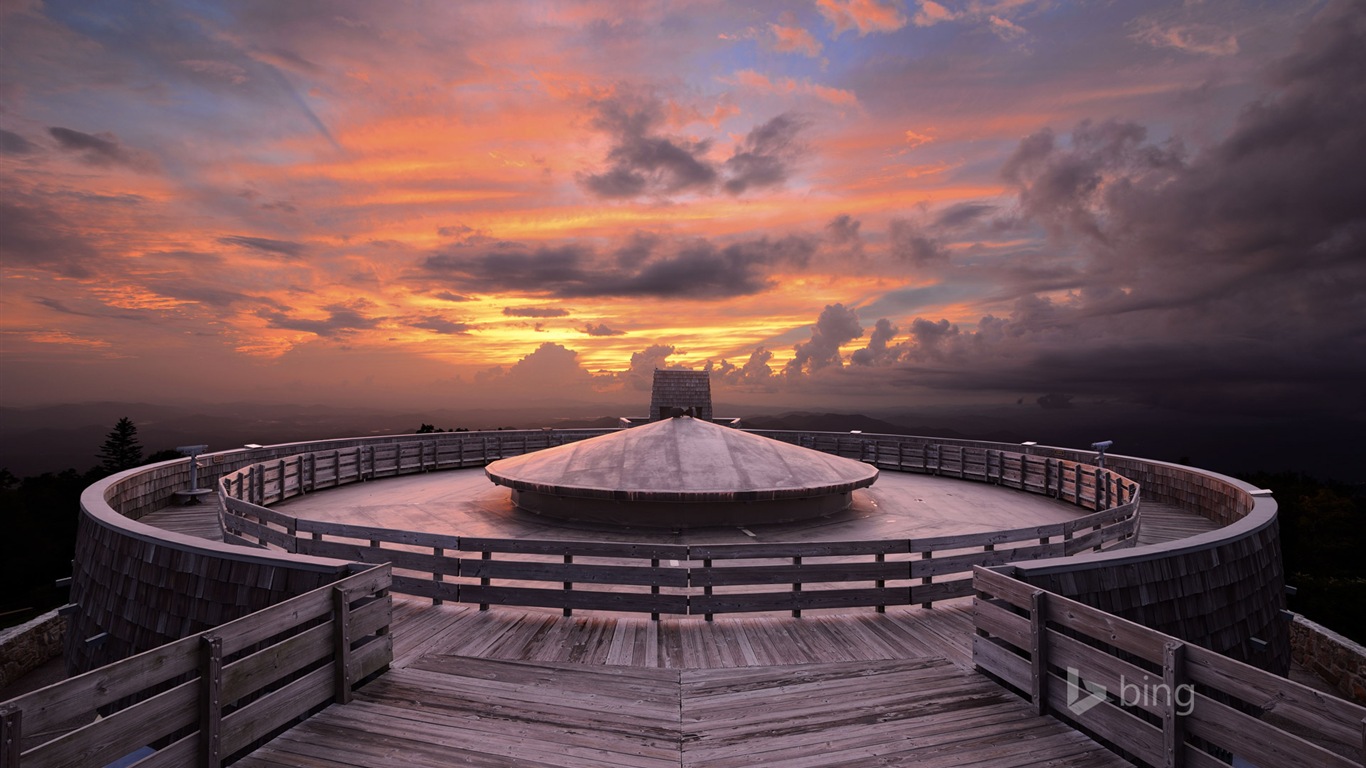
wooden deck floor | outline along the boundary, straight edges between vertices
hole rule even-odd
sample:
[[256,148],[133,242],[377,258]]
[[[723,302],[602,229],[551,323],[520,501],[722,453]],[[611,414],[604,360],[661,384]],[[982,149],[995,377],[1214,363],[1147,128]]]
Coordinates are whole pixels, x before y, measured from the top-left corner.
[[430,605],[402,598],[395,604],[395,659],[390,671],[358,691],[352,704],[331,707],[272,741],[238,764],[250,768],[351,768],[357,766],[676,766],[993,765],[1118,766],[1126,764],[1080,734],[1050,718],[1037,718],[1027,703],[971,670],[971,605],[966,599],[933,607],[786,618],[667,619],[657,622],[631,617],[564,617],[551,613]]
[[138,521],[165,530],[220,542],[224,540],[222,522],[219,516],[216,502],[185,506],[179,505],[170,505],[146,514]]
[[1217,529],[1218,524],[1200,515],[1185,511],[1174,505],[1150,501],[1142,501],[1137,545],[1142,546],[1185,538]]

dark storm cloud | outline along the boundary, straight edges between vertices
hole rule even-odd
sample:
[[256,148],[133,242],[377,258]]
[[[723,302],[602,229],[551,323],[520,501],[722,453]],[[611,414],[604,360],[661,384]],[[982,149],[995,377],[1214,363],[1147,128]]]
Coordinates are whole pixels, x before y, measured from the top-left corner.
[[328,317],[323,319],[295,318],[277,310],[262,310],[256,314],[267,321],[270,327],[312,333],[321,337],[337,337],[347,335],[355,331],[376,328],[383,318],[368,317],[354,307],[340,304],[335,304],[322,307],[328,313]]
[[38,147],[23,136],[7,130],[0,129],[0,153],[14,155],[26,155],[37,151]]
[[740,385],[752,387],[769,388],[773,386],[776,377],[769,363],[775,354],[761,346],[753,351],[744,365],[738,367],[724,359],[714,367],[708,359],[709,372],[713,378],[730,385]]
[[704,157],[710,146],[710,140],[693,141],[684,138],[663,136],[657,132],[664,120],[663,104],[654,95],[638,92],[622,92],[597,103],[593,126],[611,136],[614,143],[607,156],[608,167],[600,173],[580,175],[579,182],[597,196],[608,198],[628,198],[644,195],[665,195],[709,188],[716,182],[717,171]]
[[441,291],[434,294],[435,297],[446,301],[455,302],[465,302],[472,301],[473,297],[458,294],[448,291]]
[[[58,313],[76,316],[94,318],[105,320],[110,319],[141,321],[148,320],[150,316],[145,313],[106,311],[87,311],[70,307],[60,300],[50,298],[40,297],[35,300],[38,304]],[[104,305],[99,305],[104,309]]]
[[[1050,244],[995,272],[1000,298],[1017,297],[1009,317],[983,317],[970,332],[937,318],[915,318],[901,347],[906,382],[952,389],[994,388],[1053,393],[1063,380],[1069,393],[1193,407],[1297,409],[1305,406],[1366,408],[1359,383],[1366,379],[1366,205],[1366,77],[1366,5],[1338,1],[1325,6],[1289,56],[1267,68],[1268,92],[1245,108],[1227,137],[1194,149],[1184,148],[1178,139],[1153,141],[1144,126],[1123,121],[1081,122],[1067,135],[1044,129],[1023,140],[1001,171],[1016,193],[1020,224],[1044,227]],[[932,227],[892,226],[892,251],[914,263],[935,263],[943,230],[991,213],[961,205],[944,212]]]
[[936,218],[935,223],[936,227],[953,229],[974,224],[998,210],[998,206],[993,204],[976,202],[968,202],[950,206],[942,211]]
[[720,181],[725,191],[736,196],[750,190],[778,186],[786,180],[801,148],[796,138],[809,121],[785,112],[752,129],[720,167],[707,157],[712,147],[711,140],[664,135],[665,106],[655,94],[627,89],[595,103],[592,125],[612,138],[612,145],[606,157],[606,167],[597,172],[579,174],[578,183],[597,197],[616,199],[712,192]]
[[724,165],[727,177],[724,185],[727,192],[738,195],[749,189],[778,186],[788,178],[790,168],[801,148],[796,137],[807,124],[805,120],[790,114],[782,114],[751,130]]
[[772,286],[764,271],[777,266],[804,267],[816,253],[816,239],[797,235],[776,239],[764,238],[718,246],[701,238],[674,243],[640,232],[624,246],[603,255],[582,245],[528,247],[514,242],[454,249],[428,257],[421,267],[428,277],[452,281],[462,290],[481,292],[513,292],[562,298],[643,296],[708,299],[756,294]]
[[836,247],[848,250],[849,252],[861,255],[863,251],[863,242],[860,232],[861,222],[847,214],[841,214],[830,221],[825,227],[828,239]]
[[513,317],[548,318],[564,317],[570,314],[568,310],[557,308],[523,307],[518,308],[506,307],[502,311],[502,315]]
[[465,323],[452,321],[438,316],[434,316],[410,322],[409,326],[446,335],[467,335],[469,331],[475,329],[472,325]]
[[626,331],[611,328],[602,323],[595,325],[588,323],[580,330],[588,336],[599,337],[621,336],[626,334]]
[[199,283],[182,278],[171,280],[152,280],[144,282],[144,287],[156,294],[170,298],[185,301],[193,301],[213,307],[226,307],[240,303],[258,303],[262,300],[250,295],[209,284]]
[[923,228],[905,219],[893,219],[889,226],[890,253],[896,259],[920,267],[926,267],[947,263],[948,254],[936,240]]
[[76,278],[89,277],[92,273],[90,265],[99,259],[98,251],[68,220],[54,210],[36,205],[19,204],[0,200],[0,258],[6,266],[42,269],[67,277]]
[[852,364],[870,366],[882,364],[897,357],[897,351],[888,346],[892,339],[899,333],[899,329],[886,318],[881,318],[876,321],[874,329],[870,337],[868,346],[852,353],[850,359]]
[[810,339],[794,346],[794,356],[787,364],[784,370],[788,376],[798,376],[804,373],[812,373],[825,368],[839,368],[843,366],[843,359],[839,348],[844,344],[862,336],[863,330],[855,311],[840,304],[825,306],[812,330]]
[[306,245],[298,242],[257,237],[245,236],[227,236],[217,239],[220,244],[238,246],[264,253],[288,257],[292,259],[302,257],[307,249]]
[[152,170],[156,163],[145,153],[125,147],[119,141],[117,137],[110,133],[90,134],[62,127],[49,127],[48,132],[62,150],[77,154],[88,164],[100,166],[121,165],[135,170],[144,171]]

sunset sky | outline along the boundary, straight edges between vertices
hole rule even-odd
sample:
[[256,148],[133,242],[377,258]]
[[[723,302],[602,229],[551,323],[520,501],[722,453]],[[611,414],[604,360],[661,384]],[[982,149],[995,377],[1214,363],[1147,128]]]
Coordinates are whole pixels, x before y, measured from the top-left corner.
[[819,0],[812,2],[290,2],[0,0],[0,405],[167,398],[341,404],[637,402],[654,366],[711,367],[718,401],[839,407],[1111,400],[1172,409],[1331,410],[1361,420],[1366,379],[1366,3],[1281,1]]

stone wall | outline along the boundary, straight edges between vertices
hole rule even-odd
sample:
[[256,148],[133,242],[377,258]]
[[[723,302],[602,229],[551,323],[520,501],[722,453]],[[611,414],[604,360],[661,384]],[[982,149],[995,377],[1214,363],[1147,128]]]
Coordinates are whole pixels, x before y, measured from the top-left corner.
[[1334,688],[1342,696],[1359,704],[1366,705],[1366,648],[1347,638],[1296,613],[1290,628],[1290,639],[1293,659],[1311,671]]
[[52,611],[15,627],[0,631],[0,690],[16,682],[22,676],[61,654],[68,623],[67,618]]

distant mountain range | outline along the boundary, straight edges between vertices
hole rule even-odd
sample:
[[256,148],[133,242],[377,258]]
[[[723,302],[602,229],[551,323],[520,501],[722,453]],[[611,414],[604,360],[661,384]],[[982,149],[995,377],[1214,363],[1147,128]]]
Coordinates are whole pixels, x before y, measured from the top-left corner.
[[[1366,461],[1355,441],[1362,431],[1349,425],[1314,423],[1286,416],[1234,417],[1099,403],[1060,409],[1042,409],[1032,405],[888,410],[870,414],[796,410],[769,413],[717,403],[717,415],[741,417],[744,428],[904,434],[1016,443],[1031,440],[1046,444],[1084,448],[1099,440],[1115,440],[1114,452],[1168,461],[1184,461],[1221,472],[1293,470],[1354,483],[1366,482]],[[126,416],[136,424],[145,455],[182,445],[207,444],[215,451],[252,443],[264,445],[331,438],[414,433],[424,423],[443,429],[554,428],[612,428],[621,416],[644,416],[641,405],[574,404],[499,410],[437,409],[425,412],[360,408],[243,403],[212,405],[101,402],[27,408],[0,408],[0,465],[19,477],[70,468],[83,471],[97,464],[98,450],[117,419]]]

